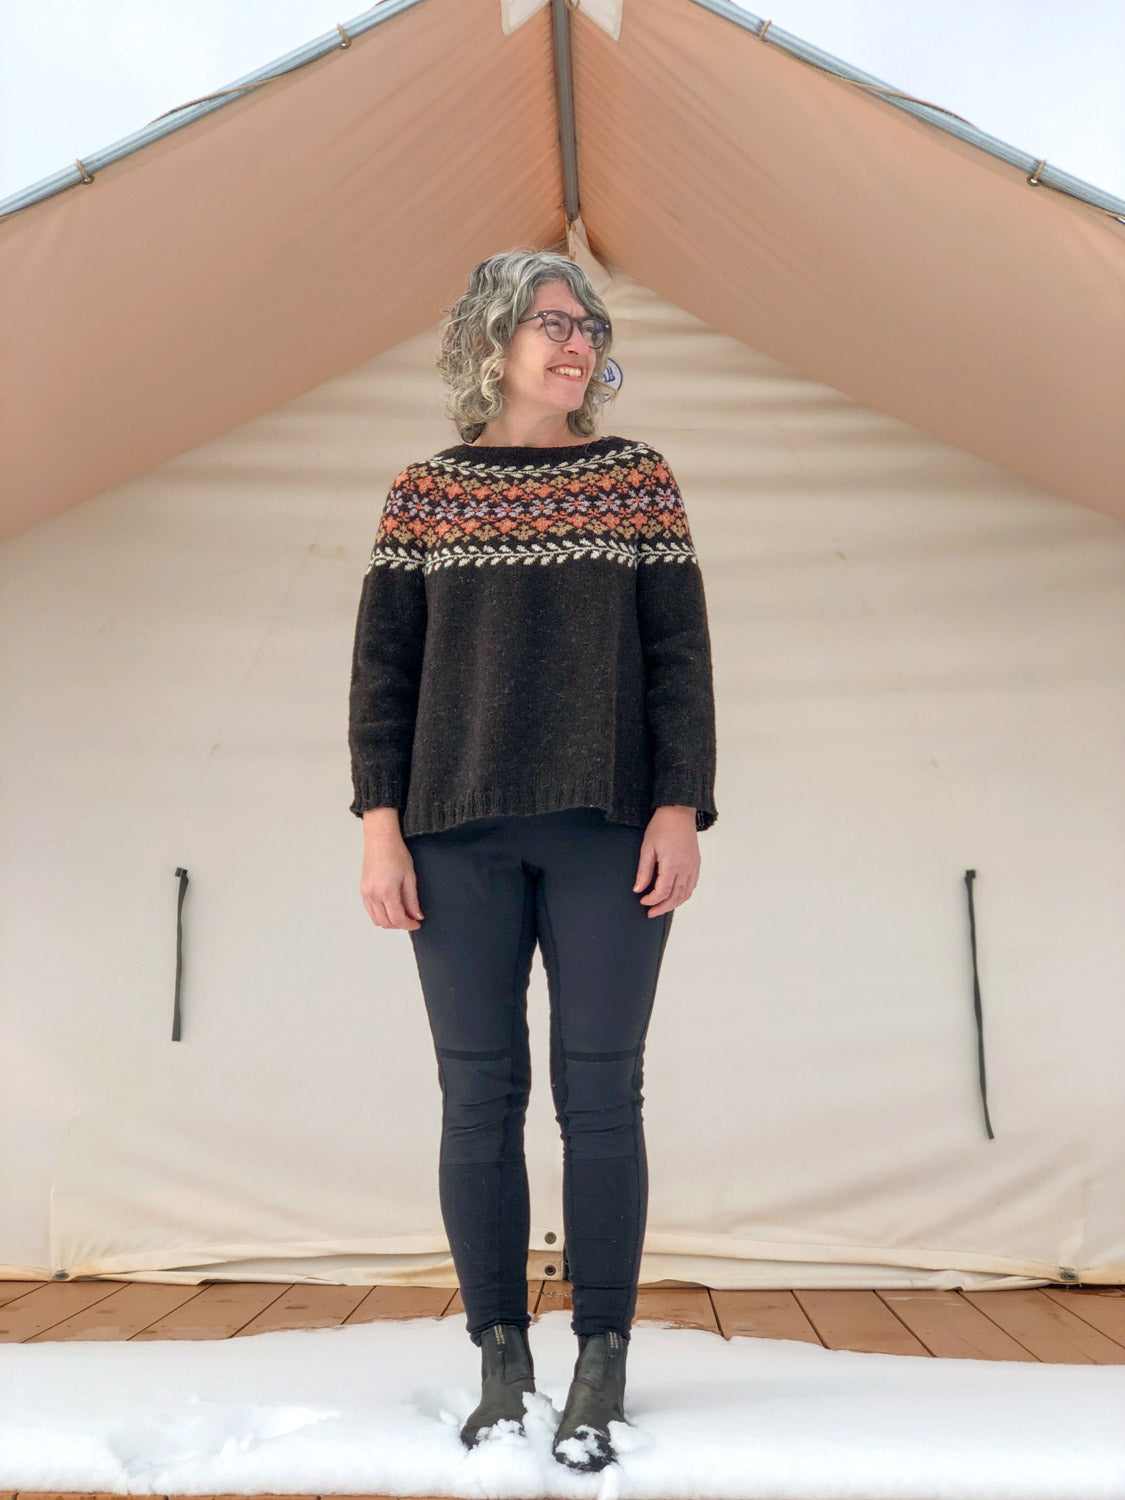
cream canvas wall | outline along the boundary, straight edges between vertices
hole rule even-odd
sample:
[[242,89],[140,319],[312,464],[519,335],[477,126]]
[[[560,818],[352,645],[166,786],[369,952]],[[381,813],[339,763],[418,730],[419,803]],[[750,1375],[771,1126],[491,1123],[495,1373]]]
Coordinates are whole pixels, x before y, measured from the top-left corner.
[[[1011,1285],[1080,1271],[1086,1280],[1125,1280],[1122,898],[1125,894],[1125,530],[1117,520],[1048,493],[780,366],[586,257],[610,304],[624,384],[601,429],[645,439],[666,453],[682,489],[708,595],[719,736],[718,823],[699,841],[704,865],[695,896],[675,914],[648,1043],[644,1091],[651,1199],[642,1280],[677,1278],[717,1286]],[[235,1275],[455,1284],[437,1200],[439,1084],[408,934],[374,929],[358,897],[361,831],[348,809],[347,685],[359,587],[387,486],[402,465],[456,441],[433,365],[437,325],[299,399],[4,542],[0,1004],[3,1008],[0,1271],[4,1274]],[[534,1077],[528,1132],[534,1249],[561,1245],[561,1149],[547,1085],[546,982],[537,956],[530,998]],[[986,1137],[979,1094],[964,870],[972,867],[993,1139]],[[184,912],[183,1041],[171,1042],[178,864],[191,874]]]

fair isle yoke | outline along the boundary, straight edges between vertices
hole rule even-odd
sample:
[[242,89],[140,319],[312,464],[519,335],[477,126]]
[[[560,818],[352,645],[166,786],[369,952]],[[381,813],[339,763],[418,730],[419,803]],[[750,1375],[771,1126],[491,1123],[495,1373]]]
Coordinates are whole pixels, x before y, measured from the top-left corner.
[[691,805],[700,831],[714,823],[715,729],[710,645],[702,580],[679,487],[664,456],[643,442],[610,436],[567,447],[481,447],[462,443],[404,469],[390,485],[363,581],[353,654],[349,731],[356,816],[373,806],[397,806],[404,836],[437,831],[473,818],[552,811],[569,806],[600,806],[610,820],[644,827],[657,805]]
[[[473,455],[473,445],[461,445],[404,470],[394,481],[367,569],[377,565],[441,567],[493,564],[546,564],[593,556],[630,566],[661,561],[697,562],[680,493],[664,457],[644,443],[633,442],[606,450],[604,439],[595,453],[564,449],[512,450],[536,454],[536,459],[487,461]],[[545,451],[580,454],[562,465],[537,458]]]

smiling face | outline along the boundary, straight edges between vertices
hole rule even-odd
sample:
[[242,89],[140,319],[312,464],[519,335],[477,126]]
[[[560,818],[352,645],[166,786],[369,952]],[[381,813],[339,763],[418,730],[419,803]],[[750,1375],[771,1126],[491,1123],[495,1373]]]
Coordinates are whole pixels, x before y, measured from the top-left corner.
[[550,310],[566,312],[579,319],[591,315],[576,299],[566,282],[556,281],[542,284],[537,290],[533,303],[523,316],[531,321],[521,322],[516,328],[505,363],[501,385],[510,413],[519,409],[541,416],[557,413],[564,421],[569,412],[581,406],[598,358],[597,353],[577,325],[572,327],[569,338],[555,343],[544,328],[542,319],[533,317],[536,312]]

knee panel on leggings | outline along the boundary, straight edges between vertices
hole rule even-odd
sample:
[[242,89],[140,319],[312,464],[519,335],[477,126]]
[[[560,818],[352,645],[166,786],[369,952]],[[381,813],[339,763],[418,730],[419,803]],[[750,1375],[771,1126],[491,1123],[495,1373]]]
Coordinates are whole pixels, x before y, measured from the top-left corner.
[[531,1080],[510,1053],[474,1053],[437,1049],[443,1099],[442,1161],[448,1162],[494,1162],[522,1152],[522,1134]]
[[634,1156],[636,1149],[635,1129],[643,1100],[641,1091],[642,1071],[640,1048],[627,1053],[599,1054],[565,1052],[562,1085],[558,1090],[556,1118],[573,1157],[587,1159],[602,1159]]

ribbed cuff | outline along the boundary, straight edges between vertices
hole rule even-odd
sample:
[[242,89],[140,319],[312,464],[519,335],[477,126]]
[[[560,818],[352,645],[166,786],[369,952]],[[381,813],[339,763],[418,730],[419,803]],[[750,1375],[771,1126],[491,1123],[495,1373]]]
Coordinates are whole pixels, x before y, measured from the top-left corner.
[[353,780],[354,796],[349,810],[358,817],[362,817],[364,811],[377,807],[395,807],[401,812],[405,810],[407,795],[405,780],[401,775],[353,770]]
[[668,775],[658,779],[654,787],[652,800],[654,809],[663,806],[692,806],[696,812],[696,831],[704,831],[713,825],[717,816],[712,794],[710,779],[696,776],[679,776]]

